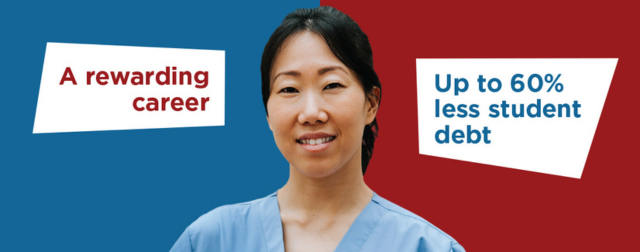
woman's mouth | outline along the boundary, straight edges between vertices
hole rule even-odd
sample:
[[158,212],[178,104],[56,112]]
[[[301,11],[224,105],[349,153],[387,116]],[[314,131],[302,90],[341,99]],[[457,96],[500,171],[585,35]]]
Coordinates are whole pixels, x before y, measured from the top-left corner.
[[332,141],[335,140],[336,136],[327,136],[325,137],[311,138],[307,138],[297,139],[296,141],[303,150],[310,152],[320,152],[326,149],[330,146]]
[[300,139],[296,141],[301,144],[316,145],[326,143],[334,140],[335,138],[335,136],[328,136],[330,137],[326,137],[314,139]]

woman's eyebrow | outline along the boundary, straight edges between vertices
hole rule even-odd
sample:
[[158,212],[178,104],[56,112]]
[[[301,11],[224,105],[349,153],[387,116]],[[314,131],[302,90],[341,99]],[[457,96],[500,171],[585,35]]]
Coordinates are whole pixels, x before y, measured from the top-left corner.
[[292,70],[291,71],[287,71],[281,72],[275,75],[275,76],[272,81],[273,82],[281,75],[288,75],[296,77],[298,77],[302,74],[298,71]]
[[319,70],[318,69],[318,74],[321,75],[322,75],[330,71],[337,70],[341,70],[347,74],[348,76],[349,74],[343,67],[339,66],[328,66],[330,67],[325,67]]
[[[340,70],[344,72],[348,75],[350,75],[348,71],[346,71],[343,67],[339,66],[335,65],[337,66],[332,66],[324,67],[318,70],[318,75],[322,75],[328,72],[335,70]],[[279,76],[283,75],[287,75],[297,77],[301,76],[301,72],[295,70],[291,70],[289,71],[284,71],[276,74],[272,82],[276,82],[275,81]]]

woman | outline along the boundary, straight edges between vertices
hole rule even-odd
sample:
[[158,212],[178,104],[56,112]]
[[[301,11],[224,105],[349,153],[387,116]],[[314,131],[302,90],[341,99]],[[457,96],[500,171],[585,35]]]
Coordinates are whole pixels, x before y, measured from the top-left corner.
[[346,15],[330,7],[320,7],[313,9],[299,9],[288,15],[272,35],[264,50],[261,67],[263,100],[266,108],[268,124],[273,133],[276,144],[290,164],[290,178],[282,188],[272,195],[250,202],[219,207],[201,217],[188,227],[173,247],[172,251],[407,251],[459,252],[464,250],[455,240],[420,217],[378,196],[364,183],[363,175],[371,157],[377,132],[376,114],[381,98],[381,85],[373,68],[372,51],[367,37],[353,20]]

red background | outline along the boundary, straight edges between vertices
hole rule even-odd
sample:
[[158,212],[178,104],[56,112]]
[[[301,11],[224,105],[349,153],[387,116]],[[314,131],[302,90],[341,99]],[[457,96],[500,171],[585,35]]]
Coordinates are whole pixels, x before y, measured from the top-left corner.
[[[543,1],[518,3],[509,1],[481,2],[427,1],[374,3],[369,1],[352,1],[322,0],[320,5],[330,5],[350,15],[368,35],[373,48],[375,67],[383,85],[383,97],[379,114],[380,133],[371,165],[365,178],[368,184],[382,196],[422,216],[451,235],[469,251],[634,251],[634,242],[640,233],[634,228],[640,225],[638,197],[640,166],[636,160],[639,127],[636,114],[639,88],[638,77],[640,54],[638,7],[615,1],[592,4],[579,1],[569,2]],[[576,179],[433,157],[418,154],[418,137],[415,58],[619,58],[606,101],[581,179]]]

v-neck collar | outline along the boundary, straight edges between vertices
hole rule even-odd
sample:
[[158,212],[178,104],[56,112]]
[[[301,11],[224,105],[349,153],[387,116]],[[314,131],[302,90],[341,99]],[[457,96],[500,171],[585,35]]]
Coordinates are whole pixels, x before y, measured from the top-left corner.
[[[366,242],[369,236],[373,231],[381,218],[386,212],[383,207],[377,204],[382,200],[374,191],[373,196],[371,200],[354,221],[338,245],[334,252],[360,251]],[[284,252],[283,232],[282,223],[279,206],[277,199],[277,192],[275,192],[265,198],[260,205],[260,214],[267,252]]]

